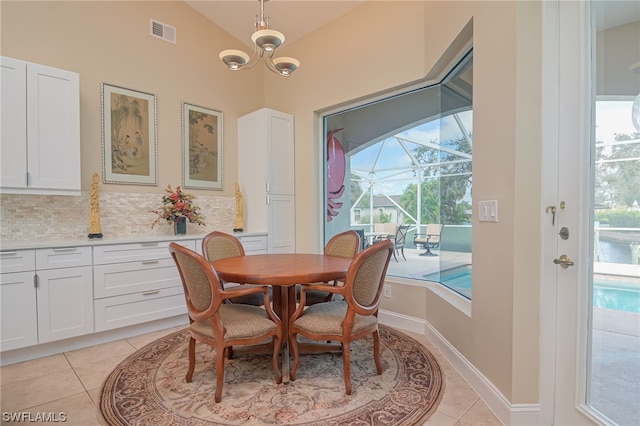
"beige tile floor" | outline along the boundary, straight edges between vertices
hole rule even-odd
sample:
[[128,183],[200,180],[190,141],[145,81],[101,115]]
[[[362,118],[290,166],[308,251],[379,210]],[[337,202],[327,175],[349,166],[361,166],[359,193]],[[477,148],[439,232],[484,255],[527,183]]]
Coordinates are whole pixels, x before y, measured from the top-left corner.
[[[66,413],[66,425],[92,426],[100,424],[96,417],[96,406],[102,381],[123,359],[148,343],[181,328],[179,327],[156,332],[25,362],[6,366],[0,368],[0,406],[2,413],[9,412],[50,413]],[[473,390],[425,337],[412,333],[407,333],[428,348],[436,357],[444,374],[445,389],[442,399],[436,411],[425,424],[429,426],[474,426],[483,425],[490,426],[502,424]],[[13,424],[2,419],[2,424]]]

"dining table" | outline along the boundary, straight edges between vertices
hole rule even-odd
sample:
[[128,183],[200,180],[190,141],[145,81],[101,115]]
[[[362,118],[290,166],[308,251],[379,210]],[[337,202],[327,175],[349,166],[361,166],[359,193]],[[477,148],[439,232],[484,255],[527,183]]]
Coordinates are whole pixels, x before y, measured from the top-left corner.
[[[296,308],[296,285],[310,283],[318,283],[344,279],[352,259],[343,257],[320,254],[290,253],[272,253],[231,257],[213,261],[212,265],[221,280],[228,283],[268,285],[272,287],[272,294],[273,308],[282,320],[283,328],[283,339],[281,349],[282,357],[283,381],[288,383],[289,375],[289,344],[288,339],[289,321]],[[325,344],[309,344],[299,345],[300,353],[337,350],[340,346]]]

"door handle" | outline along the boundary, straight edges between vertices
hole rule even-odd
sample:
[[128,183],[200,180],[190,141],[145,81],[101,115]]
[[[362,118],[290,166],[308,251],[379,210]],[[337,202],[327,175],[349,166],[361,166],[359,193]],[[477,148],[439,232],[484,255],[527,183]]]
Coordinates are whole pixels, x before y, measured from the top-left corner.
[[554,264],[559,265],[563,268],[565,269],[569,267],[570,266],[574,266],[574,262],[570,260],[570,258],[566,255],[562,255],[558,258],[553,260]]

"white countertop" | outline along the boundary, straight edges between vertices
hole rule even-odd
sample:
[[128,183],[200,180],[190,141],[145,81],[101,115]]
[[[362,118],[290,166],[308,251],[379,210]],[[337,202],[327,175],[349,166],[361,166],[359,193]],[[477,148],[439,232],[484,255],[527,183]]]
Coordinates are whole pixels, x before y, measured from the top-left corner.
[[[205,233],[196,233],[198,234],[174,235],[133,236],[105,237],[101,238],[61,239],[52,239],[21,241],[12,240],[8,241],[0,241],[0,251],[11,251],[25,249],[58,248],[65,247],[93,246],[115,244],[138,243],[144,243],[170,241],[195,240],[204,238],[207,234]],[[227,232],[238,237],[261,236],[267,235],[267,232]]]

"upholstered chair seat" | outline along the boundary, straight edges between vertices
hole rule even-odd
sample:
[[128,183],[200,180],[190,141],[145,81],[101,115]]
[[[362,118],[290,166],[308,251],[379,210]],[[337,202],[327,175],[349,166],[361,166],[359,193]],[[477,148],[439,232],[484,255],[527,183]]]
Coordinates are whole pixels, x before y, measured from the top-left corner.
[[[235,304],[225,304],[220,307],[219,313],[222,323],[225,324],[223,337],[225,341],[240,339],[250,339],[258,337],[276,330],[277,326],[268,316],[265,309],[251,305]],[[190,331],[206,338],[215,338],[210,321],[196,321],[189,325]]]
[[[336,301],[332,303],[319,303],[308,307],[303,315],[296,321],[296,327],[305,332],[319,335],[334,336],[343,336],[343,324],[348,308],[346,301]],[[351,332],[356,333],[376,325],[377,321],[377,317],[373,316],[365,316],[356,314],[354,320]]]
[[[317,284],[301,284],[300,301],[289,322],[289,339],[294,359],[290,376],[291,380],[295,380],[299,364],[298,335],[312,340],[331,341],[339,341],[342,349],[345,391],[348,396],[352,393],[350,373],[350,345],[352,341],[371,335],[373,339],[373,354],[377,375],[382,374],[382,364],[380,358],[380,347],[377,315],[383,286],[394,245],[391,240],[385,240],[367,248],[355,256],[350,265],[343,285]],[[324,291],[341,296],[343,300],[322,302],[309,306],[305,306],[308,292],[313,290]]]
[[[212,264],[199,254],[176,243],[171,243],[169,249],[178,269],[183,286],[189,319],[189,330],[190,336],[188,346],[189,365],[185,378],[186,383],[191,383],[195,367],[195,345],[196,341],[209,345],[215,350],[215,362],[216,388],[214,396],[215,402],[221,402],[224,377],[225,351],[231,351],[234,345],[256,345],[262,343],[271,343],[272,359],[276,383],[283,382],[278,360],[283,334],[283,328],[281,320],[273,310],[270,300],[268,286],[236,286],[229,289],[224,289]],[[259,293],[265,302],[263,307],[233,303],[226,303],[231,299],[239,298]]]

